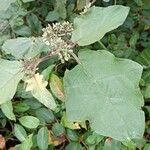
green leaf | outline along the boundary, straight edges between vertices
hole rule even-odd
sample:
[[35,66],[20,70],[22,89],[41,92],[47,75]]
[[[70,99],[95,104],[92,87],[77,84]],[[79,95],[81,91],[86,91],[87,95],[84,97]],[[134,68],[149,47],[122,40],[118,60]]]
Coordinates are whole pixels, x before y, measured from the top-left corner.
[[22,144],[21,144],[19,149],[22,150],[30,150],[33,144],[32,139],[33,134],[30,134],[25,140],[25,142],[24,140]]
[[46,127],[42,127],[38,132],[37,137],[37,143],[40,150],[47,150],[48,146],[48,129]]
[[91,145],[95,144],[96,146],[104,137],[94,132],[92,134],[88,136],[86,140],[85,139],[86,144]]
[[97,133],[104,136],[108,136],[121,141],[128,139],[137,138],[141,138],[143,134],[144,130],[144,114],[141,110],[141,106],[143,106],[144,101],[141,93],[139,89],[139,82],[141,77],[142,71],[142,66],[137,63],[127,59],[122,59],[114,57],[114,55],[109,52],[104,50],[100,51],[92,51],[82,51],[79,56],[81,63],[74,68],[70,71],[66,72],[64,79],[64,84],[66,99],[66,108],[67,116],[70,121],[78,121],[82,122],[86,120],[89,120],[92,129]]
[[149,0],[142,0],[143,2],[143,7],[145,10],[149,10],[150,9],[150,5]]
[[50,74],[52,71],[54,67],[54,65],[50,65],[50,66],[46,68],[46,69],[41,72],[43,73],[41,73],[46,81],[48,81],[50,76]]
[[22,26],[20,26],[14,29],[14,31],[17,35],[26,37],[30,37],[31,35],[31,30],[28,26],[24,25]]
[[137,56],[139,57],[136,58],[136,61],[143,65],[148,66],[150,67],[150,49],[146,49],[140,53],[141,54]]
[[4,11],[7,10],[11,3],[15,2],[17,0],[0,0],[0,11]]
[[134,1],[138,6],[142,6],[143,4],[142,0],[134,0]]
[[[103,150],[135,150],[133,149],[127,149],[125,146],[120,143],[122,142],[116,141],[117,140],[107,138],[104,145]],[[101,150],[101,149],[100,148],[100,150]]]
[[39,119],[35,118],[37,117],[29,116],[24,116],[19,119],[19,120],[22,125],[27,128],[32,129],[37,128],[38,127],[40,123]]
[[2,104],[6,102],[7,101],[11,100],[15,94],[17,87],[17,86],[19,82],[23,77],[24,75],[23,70],[23,66],[21,62],[17,61],[10,61],[2,59],[0,59],[0,104]]
[[42,104],[38,101],[36,99],[32,98],[33,99],[27,99],[24,101],[31,109],[35,110],[40,108],[41,106],[42,108]]
[[133,150],[136,149],[136,144],[131,140],[125,140],[127,141],[123,141],[122,144],[126,146],[127,147],[129,147],[127,148],[132,150],[133,148]]
[[76,18],[75,18],[74,22],[74,26],[75,30],[73,32],[72,36],[72,40],[73,42],[77,42],[77,44],[81,46],[88,45],[100,40],[106,33],[112,30],[117,28],[118,26],[122,25],[125,20],[127,16],[129,11],[129,7],[125,7],[120,5],[113,5],[115,6],[104,7],[106,8],[100,7],[94,7],[96,6],[91,7],[87,13]]
[[42,40],[41,38],[24,38],[20,37],[22,38],[11,39],[7,40],[4,44],[3,43],[2,50],[9,54],[12,54],[15,58],[19,59],[24,58],[32,58],[36,56],[42,52],[43,51],[48,51],[47,47],[46,46]]
[[[72,129],[80,129],[80,128],[79,124],[77,124],[73,122],[69,121],[66,115],[66,113],[63,113],[63,115],[61,119],[61,123],[64,127]],[[80,125],[82,126],[81,123]]]
[[21,0],[25,3],[31,2],[36,0]]
[[27,111],[27,109],[28,111],[30,107],[25,103],[19,103],[15,105],[14,108],[15,112],[22,113]]
[[55,118],[54,115],[51,110],[49,110],[46,108],[39,108],[38,110],[37,108],[35,112],[37,117],[42,123],[44,121],[46,123],[50,123],[54,122]]
[[14,129],[14,134],[17,138],[18,140],[22,142],[25,141],[25,140],[27,136],[27,134],[25,130],[21,125],[17,124],[15,124]]
[[146,87],[144,96],[146,97],[144,98],[150,98],[150,84],[147,84]]
[[59,19],[59,13],[58,12],[54,10],[55,11],[50,11],[46,17],[46,21],[50,21],[50,22],[54,21],[58,21]]
[[83,147],[81,146],[82,145],[76,142],[72,142],[70,143],[66,146],[65,150],[83,150]]
[[67,0],[63,0],[59,1],[61,0],[56,0],[54,6],[54,10],[49,12],[47,16],[46,17],[46,21],[51,21],[49,22],[55,21],[59,21],[61,19],[65,19],[67,17],[66,4]]
[[76,131],[75,130],[67,129],[67,137],[72,141],[78,141],[79,139],[79,138]]
[[139,33],[136,31],[135,30],[131,36],[130,40],[129,41],[130,46],[134,48],[135,48],[137,41],[139,38]]
[[1,107],[2,112],[3,112],[8,119],[16,121],[14,120],[16,120],[15,116],[13,112],[13,108],[12,103],[11,101],[7,101],[7,102],[2,104]]
[[54,125],[53,123],[52,132],[53,132],[55,136],[59,136],[63,134],[65,131],[64,127],[60,124],[59,123],[55,123]]
[[50,84],[49,82],[51,90],[55,97],[59,99],[60,100],[64,101],[64,92],[63,85],[61,80],[57,75],[53,74],[51,75]]
[[34,34],[37,33],[37,34],[41,34],[42,30],[42,27],[41,22],[35,14],[29,14],[26,19],[27,19],[27,22],[29,26]]
[[150,144],[146,144],[143,150],[149,150],[150,148]]
[[61,19],[65,19],[67,17],[66,14],[67,16],[66,8],[66,4],[67,0],[63,0],[59,1],[61,0],[56,0],[56,4],[54,10],[58,12],[59,16]]

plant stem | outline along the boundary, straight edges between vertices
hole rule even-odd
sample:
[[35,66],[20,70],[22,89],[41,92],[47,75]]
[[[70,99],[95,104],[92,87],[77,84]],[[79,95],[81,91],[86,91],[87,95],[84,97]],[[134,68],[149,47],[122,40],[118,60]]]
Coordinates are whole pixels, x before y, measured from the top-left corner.
[[47,55],[45,56],[40,58],[34,65],[33,70],[34,75],[35,74],[37,66],[42,62],[46,61],[47,60],[53,56],[54,56],[58,54],[57,50],[56,52],[51,52]]
[[76,61],[78,64],[82,64],[81,63],[79,59],[76,55],[76,54],[72,52],[68,52]]
[[100,46],[105,50],[108,50],[104,44],[100,41],[97,42],[101,45]]

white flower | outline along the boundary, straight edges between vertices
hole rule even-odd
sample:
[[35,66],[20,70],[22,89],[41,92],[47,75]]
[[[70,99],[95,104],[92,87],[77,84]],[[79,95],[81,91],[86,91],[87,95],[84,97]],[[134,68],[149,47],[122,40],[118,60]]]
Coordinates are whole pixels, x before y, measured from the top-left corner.
[[[69,52],[73,52],[72,47],[72,42],[70,40],[71,36],[69,37],[67,36],[72,34],[70,33],[73,31],[73,27],[71,23],[67,22],[62,22],[64,23],[58,23],[52,24],[52,27],[49,23],[48,26],[45,28],[41,30],[44,32],[42,36],[43,37],[43,41],[46,45],[50,47],[52,51],[58,52],[58,56],[62,63],[65,63],[63,62],[68,61],[71,56],[67,53]],[[65,40],[66,38],[67,40],[67,41]]]

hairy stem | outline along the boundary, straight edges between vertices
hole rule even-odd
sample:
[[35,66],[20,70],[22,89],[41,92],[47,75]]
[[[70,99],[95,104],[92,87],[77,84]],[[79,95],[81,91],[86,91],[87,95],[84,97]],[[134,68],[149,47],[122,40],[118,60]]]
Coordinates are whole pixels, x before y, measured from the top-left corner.
[[105,50],[108,50],[104,44],[100,41],[97,42],[101,45],[100,46]]

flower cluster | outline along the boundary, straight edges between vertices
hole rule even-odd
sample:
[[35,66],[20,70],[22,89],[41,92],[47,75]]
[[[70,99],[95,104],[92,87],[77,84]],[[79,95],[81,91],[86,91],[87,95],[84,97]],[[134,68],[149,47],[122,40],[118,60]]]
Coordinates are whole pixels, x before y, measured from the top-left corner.
[[70,56],[69,52],[73,52],[72,47],[73,43],[70,40],[72,30],[73,32],[73,27],[71,23],[67,22],[63,22],[62,24],[60,23],[58,23],[50,25],[50,24],[45,28],[43,30],[43,40],[47,46],[49,46],[52,51],[58,52],[58,56],[62,63],[64,63],[64,62],[69,60]]

